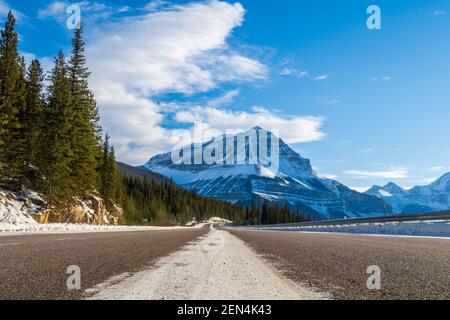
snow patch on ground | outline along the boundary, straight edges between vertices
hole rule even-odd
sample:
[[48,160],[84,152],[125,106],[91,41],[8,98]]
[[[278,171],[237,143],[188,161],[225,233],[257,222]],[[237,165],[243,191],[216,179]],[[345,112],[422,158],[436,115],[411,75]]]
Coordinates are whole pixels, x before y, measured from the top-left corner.
[[91,299],[102,300],[206,300],[274,300],[278,299],[289,300],[307,300],[327,299],[328,295],[319,292],[296,283],[282,276],[248,247],[241,240],[225,231],[217,230],[213,228],[210,233],[173,254],[159,260],[155,266],[131,276],[127,274],[116,276],[86,292],[93,295]]
[[[211,218],[203,221],[202,224],[220,224],[224,225],[227,224],[231,224],[234,222],[218,217],[213,217]],[[198,223],[196,219],[191,220],[193,221],[188,222],[185,226],[187,227],[191,227],[197,225],[198,225]]]
[[232,224],[232,221],[227,220],[219,217],[214,217],[207,220],[203,221],[203,223],[212,224]]
[[30,192],[19,193],[15,193],[3,191],[0,191],[0,231],[3,226],[12,227],[21,225],[22,226],[32,226],[38,223],[32,218],[32,214],[37,214],[41,208],[39,206],[27,200],[33,197],[42,201],[43,201],[38,195]]
[[[9,225],[0,223],[0,236],[5,235],[10,235],[42,233],[79,233],[102,232],[122,232],[137,231],[160,230],[167,230],[184,229],[187,227],[174,226],[176,227],[166,227],[144,226],[124,226],[102,225],[80,224],[68,224],[60,223],[40,224],[36,223],[27,225]],[[196,228],[200,228],[204,226],[204,224],[198,224],[193,227]]]

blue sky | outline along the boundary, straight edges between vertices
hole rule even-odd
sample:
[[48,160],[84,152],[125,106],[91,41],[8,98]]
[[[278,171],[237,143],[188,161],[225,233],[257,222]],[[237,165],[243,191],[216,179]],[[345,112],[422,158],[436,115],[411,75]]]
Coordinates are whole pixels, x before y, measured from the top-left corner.
[[[447,0],[375,1],[352,0],[340,1],[302,1],[298,0],[221,2],[215,1],[180,1],[99,0],[78,2],[86,30],[88,59],[92,72],[91,85],[100,105],[103,123],[118,151],[120,160],[139,165],[156,153],[169,150],[186,136],[192,119],[200,119],[208,129],[243,129],[256,124],[280,131],[280,135],[305,157],[310,158],[318,173],[334,178],[352,187],[361,188],[393,181],[404,187],[427,184],[450,169],[450,87],[450,4]],[[21,40],[20,49],[27,58],[39,57],[48,69],[51,65],[51,59],[60,48],[69,53],[71,32],[65,27],[66,9],[70,2],[38,0],[31,1],[1,0],[0,7],[2,18],[10,6],[16,12]],[[369,30],[366,26],[366,8],[374,3],[381,8],[382,30]]]

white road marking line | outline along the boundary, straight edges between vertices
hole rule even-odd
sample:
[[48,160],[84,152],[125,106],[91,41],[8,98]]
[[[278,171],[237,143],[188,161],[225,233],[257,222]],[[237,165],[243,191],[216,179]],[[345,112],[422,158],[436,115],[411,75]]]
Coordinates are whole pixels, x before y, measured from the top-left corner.
[[15,245],[19,245],[22,243],[17,242],[15,243],[10,243],[0,244],[0,246],[6,246]]
[[74,238],[58,238],[60,239],[56,239],[56,241],[63,241],[70,240],[74,240]]

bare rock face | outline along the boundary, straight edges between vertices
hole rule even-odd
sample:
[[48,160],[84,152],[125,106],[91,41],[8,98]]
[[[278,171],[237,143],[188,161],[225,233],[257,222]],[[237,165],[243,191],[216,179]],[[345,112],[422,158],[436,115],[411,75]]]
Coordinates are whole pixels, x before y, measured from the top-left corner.
[[116,205],[114,205],[114,207],[110,212],[109,219],[111,224],[115,225],[119,224],[120,219],[122,218],[124,213],[122,208]]
[[40,223],[40,224],[57,223],[89,224],[98,225],[117,225],[123,216],[123,210],[118,206],[114,206],[111,212],[108,211],[104,200],[96,195],[90,195],[83,199],[75,198],[68,202],[65,207],[61,209],[50,208],[42,196],[30,190],[24,190],[17,192],[13,192],[0,190],[0,224],[16,225]]
[[123,214],[122,208],[115,206],[111,213],[107,211],[104,199],[91,195],[84,199],[75,198],[63,209],[51,212],[49,219],[50,222],[84,224],[105,225],[116,225]]

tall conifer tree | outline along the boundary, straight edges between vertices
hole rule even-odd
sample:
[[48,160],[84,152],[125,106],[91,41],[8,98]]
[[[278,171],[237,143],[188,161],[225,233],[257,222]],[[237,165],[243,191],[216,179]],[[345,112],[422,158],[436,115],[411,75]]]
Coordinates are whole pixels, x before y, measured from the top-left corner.
[[0,41],[0,184],[13,188],[18,188],[24,182],[25,160],[24,162],[25,146],[23,136],[21,118],[25,111],[25,100],[26,96],[25,87],[25,64],[23,59],[18,52],[18,36],[15,30],[15,19],[11,11],[8,13],[8,19],[3,30],[1,30]]
[[81,26],[75,30],[75,34],[72,43],[72,53],[71,58],[68,64],[68,74],[70,81],[73,111],[74,115],[72,129],[71,147],[74,155],[71,164],[73,180],[76,182],[77,193],[81,195],[99,187],[98,171],[101,155],[97,106],[92,93],[88,87],[88,78],[90,74],[86,65],[84,42],[82,38],[83,30]]
[[122,199],[121,181],[120,173],[117,167],[114,148],[110,146],[109,141],[109,137],[110,136],[106,135],[103,144],[103,148],[102,163],[100,168],[101,182],[101,196],[105,201],[109,210],[115,204],[121,203]]
[[39,167],[39,159],[45,148],[41,143],[43,131],[44,111],[44,105],[43,86],[44,76],[42,68],[39,61],[34,59],[28,69],[26,87],[26,109],[24,115],[24,132],[26,144],[29,147],[29,151],[26,155],[26,160],[28,164]]
[[73,114],[71,92],[71,82],[67,75],[67,70],[64,56],[61,51],[59,55],[55,60],[55,65],[50,77],[50,84],[48,90],[48,101],[45,110],[46,127],[45,142],[46,147],[45,154],[43,161],[43,169],[46,179],[45,185],[43,189],[52,204],[60,204],[72,197],[75,183],[71,174],[71,165],[73,157],[73,153],[71,149]]

